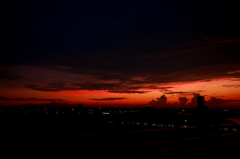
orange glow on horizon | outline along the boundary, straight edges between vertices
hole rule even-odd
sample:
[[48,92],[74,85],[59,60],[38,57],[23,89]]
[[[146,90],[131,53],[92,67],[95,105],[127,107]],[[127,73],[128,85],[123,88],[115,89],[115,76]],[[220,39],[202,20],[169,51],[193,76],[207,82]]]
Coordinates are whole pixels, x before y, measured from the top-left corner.
[[[139,94],[135,93],[117,93],[109,92],[106,90],[87,90],[65,91],[41,91],[33,90],[25,88],[18,88],[13,91],[8,89],[2,89],[5,94],[0,94],[1,97],[10,98],[23,98],[52,99],[61,99],[64,101],[58,101],[61,103],[66,103],[73,104],[82,103],[86,105],[145,105],[159,97],[164,94],[165,94],[167,98],[167,103],[173,104],[174,103],[179,103],[178,97],[185,97],[189,99],[188,102],[189,103],[194,93],[198,93],[204,96],[207,101],[211,99],[211,97],[220,98],[224,100],[240,100],[240,95],[239,88],[235,88],[240,84],[239,78],[237,79],[229,78],[231,79],[217,79],[206,82],[200,81],[180,83],[169,83],[165,85],[158,85],[159,89],[139,89],[138,91],[146,91],[146,93]],[[14,101],[10,99],[8,100],[1,100],[1,105],[14,105],[31,103],[32,104],[42,104],[52,102],[50,101],[34,101],[30,100],[26,101]],[[169,89],[163,90],[159,88],[165,87]],[[239,102],[232,102],[232,104],[237,105]],[[223,104],[228,106],[231,102]],[[110,98],[109,100],[106,98]]]

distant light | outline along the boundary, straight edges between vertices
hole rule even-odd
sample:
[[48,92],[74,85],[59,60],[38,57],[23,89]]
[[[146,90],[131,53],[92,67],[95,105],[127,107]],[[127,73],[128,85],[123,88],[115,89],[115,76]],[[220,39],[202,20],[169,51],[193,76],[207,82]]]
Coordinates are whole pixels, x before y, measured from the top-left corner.
[[187,120],[184,121],[187,122]]
[[228,128],[224,128],[224,131],[228,131],[229,129]]
[[238,132],[238,129],[236,128],[232,128],[233,133],[234,132]]

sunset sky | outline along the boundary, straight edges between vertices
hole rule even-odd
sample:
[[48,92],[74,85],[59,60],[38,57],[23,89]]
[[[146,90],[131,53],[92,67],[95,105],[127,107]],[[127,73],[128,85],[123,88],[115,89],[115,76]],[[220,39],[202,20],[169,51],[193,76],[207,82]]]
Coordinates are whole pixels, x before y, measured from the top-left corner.
[[240,11],[238,5],[224,0],[214,1],[194,0],[170,1],[148,0],[87,0],[83,1],[73,0],[43,0],[39,1],[29,0],[7,0],[1,4],[2,15],[1,22],[3,39],[0,60],[0,105],[44,104],[49,103],[76,104],[81,103],[87,106],[118,106],[123,107],[144,106],[162,95],[167,96],[167,107],[180,107],[180,97],[186,97],[187,101],[186,105],[191,104],[191,99],[198,95],[204,96],[208,106],[223,108],[240,108],[240,28],[239,19]]

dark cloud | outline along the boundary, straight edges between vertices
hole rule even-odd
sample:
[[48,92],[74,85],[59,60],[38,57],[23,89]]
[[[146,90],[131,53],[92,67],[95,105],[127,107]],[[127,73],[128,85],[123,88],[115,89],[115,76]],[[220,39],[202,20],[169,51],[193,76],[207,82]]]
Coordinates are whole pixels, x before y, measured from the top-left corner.
[[167,97],[165,95],[161,95],[163,96],[159,96],[161,97],[156,99],[157,100],[152,100],[152,101],[147,104],[150,105],[153,107],[165,107],[167,103]]
[[232,85],[223,85],[223,87],[231,88],[230,87],[236,88],[240,87],[240,84],[234,84]]
[[[137,89],[146,88],[150,88],[148,87],[142,86],[138,86],[134,87],[130,85],[129,87],[128,85],[121,83],[91,83],[87,82],[85,83],[72,83],[68,85],[69,84],[59,83],[52,83],[42,86],[39,85],[25,84],[24,87],[29,88],[34,90],[43,91],[55,91],[74,90],[105,90],[109,92],[116,93],[127,93],[131,94],[134,93],[141,94],[151,92],[149,91],[140,91]],[[152,89],[152,86],[149,87]],[[155,89],[157,89],[156,87]]]
[[13,80],[14,81],[22,79],[23,79],[25,78],[17,73],[2,72],[0,70],[0,79]]
[[193,98],[192,96],[190,105],[198,106],[197,105],[197,97],[202,95],[198,94],[200,93],[193,93]]
[[114,90],[112,91],[113,90],[107,92],[116,93],[122,93],[135,94],[142,94],[150,92],[151,91],[130,91],[118,90]]
[[206,92],[204,91],[206,90],[200,90],[196,91],[196,93]]
[[29,88],[33,90],[44,91],[56,91],[71,90],[80,90],[80,87],[72,86],[68,86],[65,84],[48,84],[44,86],[35,85],[29,84],[25,84],[24,87]]
[[175,87],[158,87],[160,90],[160,92],[169,92],[171,90],[168,90]]
[[210,97],[212,98],[208,101],[207,100],[207,105],[210,106],[218,107],[224,105],[222,104],[226,104],[232,102],[240,101],[240,100],[227,100],[219,98],[214,97]]
[[23,86],[34,90],[45,91],[56,91],[73,90],[117,90],[118,88],[122,88],[121,83],[120,84],[118,83],[74,83],[67,85],[69,84],[61,83],[51,83],[43,86],[37,85],[35,85],[27,84]]
[[184,97],[180,97],[177,99],[181,102],[180,103],[181,106],[186,105],[186,104],[188,100],[188,98]]
[[0,95],[0,100],[15,101],[44,101],[59,102],[63,102],[68,101],[70,100],[58,99],[53,99],[39,98],[13,98],[1,97]]
[[81,83],[73,84],[73,86],[80,86],[81,89],[88,90],[112,90],[117,89],[122,87],[122,83],[91,83],[85,82],[87,83]]
[[114,98],[108,97],[110,98],[91,98],[91,100],[97,100],[102,101],[102,100],[106,101],[111,100],[122,100],[127,98]]
[[156,87],[159,89],[165,90],[170,89],[175,87]]
[[190,91],[186,92],[182,91],[167,91],[163,93],[166,94],[181,94],[192,95],[196,95],[194,94],[199,95],[199,93],[204,92],[206,91],[204,90],[199,90],[197,91]]
[[174,92],[170,91],[169,92],[165,92],[165,94],[180,94],[191,93],[189,92],[180,92],[182,91],[178,92]]
[[205,80],[201,81],[203,82],[211,82],[213,80],[207,79]]

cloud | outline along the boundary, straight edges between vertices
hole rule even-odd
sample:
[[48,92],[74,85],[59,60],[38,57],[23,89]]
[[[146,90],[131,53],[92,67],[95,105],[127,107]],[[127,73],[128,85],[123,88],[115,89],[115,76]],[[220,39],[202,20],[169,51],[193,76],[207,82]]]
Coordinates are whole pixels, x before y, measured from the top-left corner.
[[134,86],[130,85],[132,84],[115,83],[94,83],[86,82],[84,83],[71,83],[67,84],[63,83],[50,83],[42,86],[38,85],[30,84],[25,84],[24,87],[29,88],[34,90],[43,91],[55,91],[74,90],[105,90],[109,92],[116,93],[131,93],[129,94],[136,93],[141,94],[151,92],[149,91],[141,91],[137,89],[146,88],[152,89],[156,89],[159,87],[156,87],[150,86],[150,88],[147,86],[142,85]]
[[198,94],[200,93],[193,93],[193,98],[192,96],[190,105],[195,105],[196,107],[197,103],[197,97],[202,95]]
[[156,99],[158,100],[152,100],[151,102],[147,103],[153,107],[161,107],[166,106],[167,102],[167,97],[165,95],[161,95],[163,96],[159,96],[161,97]]
[[91,98],[91,100],[97,100],[102,101],[103,100],[105,101],[108,100],[106,101],[111,100],[122,100],[127,98],[114,98],[108,97],[110,98]]
[[240,81],[240,78],[234,78],[236,79],[231,79],[231,81]]
[[165,92],[170,91],[168,90],[175,87],[156,87],[161,90],[159,91],[161,92]]
[[156,87],[159,89],[166,90],[171,88],[175,88],[173,87]]
[[210,106],[220,106],[224,104],[226,104],[232,102],[236,102],[240,101],[240,100],[227,100],[219,98],[214,97],[210,97],[212,98],[208,101],[207,100],[207,105]]
[[169,92],[165,92],[165,94],[180,94],[191,93],[189,92],[180,92],[182,91],[178,92],[174,92],[170,91]]
[[122,83],[93,83],[88,82],[84,83],[76,83],[72,85],[74,86],[78,86],[83,90],[115,90],[121,88],[122,86],[123,88]]
[[236,88],[240,87],[240,84],[235,84],[231,85],[223,85],[223,87],[230,88],[231,87]]
[[233,74],[240,73],[240,70],[234,70],[236,71],[232,71],[226,72],[229,74]]
[[1,97],[0,95],[0,100],[15,101],[44,101],[59,102],[68,101],[70,100],[58,99],[53,99],[39,98],[13,98]]
[[0,79],[3,79],[15,81],[22,79],[23,79],[25,78],[17,73],[2,72],[0,72]]
[[56,91],[71,90],[80,90],[80,87],[72,86],[67,86],[67,84],[48,84],[44,86],[35,85],[29,84],[25,84],[24,87],[29,88],[34,90],[43,91]]
[[116,93],[121,93],[134,94],[134,93],[138,94],[142,94],[150,92],[151,91],[133,91],[129,90],[131,91],[119,90],[111,90],[107,92]]
[[188,98],[184,97],[180,97],[177,99],[181,102],[180,103],[181,106],[186,105],[186,104],[188,100]]
[[204,91],[206,90],[200,90],[196,91],[196,93],[206,92]]

